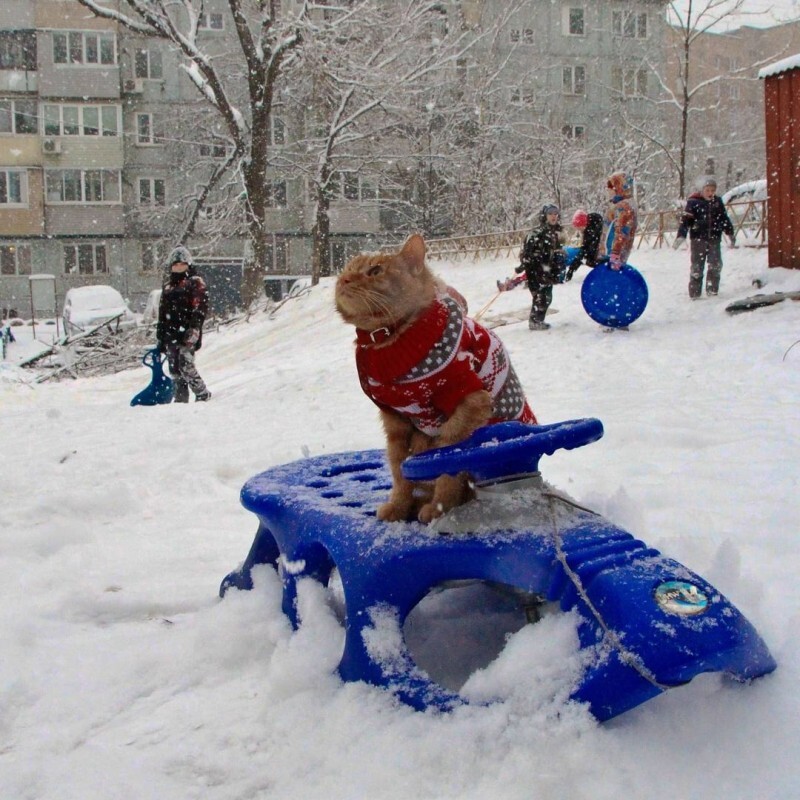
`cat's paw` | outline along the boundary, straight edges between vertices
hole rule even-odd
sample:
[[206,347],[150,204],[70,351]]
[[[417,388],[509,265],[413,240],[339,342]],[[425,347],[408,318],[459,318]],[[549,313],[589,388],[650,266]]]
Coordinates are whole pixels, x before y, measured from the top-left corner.
[[411,514],[411,508],[406,504],[401,504],[389,501],[379,506],[376,512],[377,519],[381,521],[391,522],[404,521],[408,520]]
[[430,502],[423,505],[418,514],[418,520],[423,523],[427,524],[440,517],[445,513],[445,509],[441,503]]

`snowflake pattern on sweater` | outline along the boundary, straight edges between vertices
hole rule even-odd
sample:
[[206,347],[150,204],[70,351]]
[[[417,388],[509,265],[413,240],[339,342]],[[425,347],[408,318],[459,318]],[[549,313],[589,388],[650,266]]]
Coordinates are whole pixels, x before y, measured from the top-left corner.
[[460,305],[450,297],[442,295],[412,325],[386,346],[376,346],[369,332],[357,329],[356,364],[363,392],[379,407],[396,412],[408,418],[417,429],[430,436],[435,436],[465,397],[484,388],[493,398],[493,416],[489,423],[512,420],[536,425],[536,419],[526,400],[524,393],[504,346],[496,335],[465,315]]

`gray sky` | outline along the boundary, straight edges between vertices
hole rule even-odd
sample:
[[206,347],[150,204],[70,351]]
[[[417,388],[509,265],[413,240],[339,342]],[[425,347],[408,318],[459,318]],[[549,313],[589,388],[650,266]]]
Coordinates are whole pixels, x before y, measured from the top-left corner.
[[[748,13],[735,18],[728,19],[724,27],[735,27],[741,25],[749,25],[757,27],[767,27],[782,22],[800,19],[800,0],[748,0],[744,5]],[[674,0],[674,5],[680,10],[684,12],[688,5],[688,0]],[[704,7],[706,0],[694,0],[694,8]]]

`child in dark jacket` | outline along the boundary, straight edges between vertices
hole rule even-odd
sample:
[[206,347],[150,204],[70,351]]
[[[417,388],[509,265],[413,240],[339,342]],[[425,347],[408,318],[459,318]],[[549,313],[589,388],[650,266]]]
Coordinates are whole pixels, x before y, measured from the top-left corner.
[[521,254],[521,264],[514,270],[518,273],[524,272],[532,298],[532,304],[529,320],[529,330],[547,330],[550,326],[545,321],[545,316],[552,301],[553,285],[562,281],[565,262],[563,248],[564,236],[560,222],[560,211],[556,205],[548,204],[543,207],[539,215],[539,226],[526,237]]
[[709,177],[703,181],[700,191],[694,193],[688,198],[676,239],[672,247],[676,249],[684,242],[688,233],[690,237],[691,260],[689,285],[688,289],[690,298],[695,299],[701,295],[704,272],[707,264],[706,283],[706,295],[713,296],[718,294],[722,267],[721,246],[721,239],[723,232],[730,238],[731,246],[735,246],[735,232],[722,200],[716,193],[717,184],[715,179]]
[[195,353],[201,346],[203,325],[208,306],[208,291],[204,279],[195,272],[191,254],[187,248],[179,245],[169,257],[170,274],[163,285],[159,308],[159,315],[156,333],[159,351],[167,354],[170,372],[175,382],[174,402],[188,402],[190,388],[194,394],[196,401],[207,401],[212,396],[195,365]]
[[584,263],[590,267],[596,266],[599,261],[603,260],[601,253],[601,243],[604,224],[602,215],[594,212],[588,213],[582,209],[578,209],[572,217],[572,226],[576,229],[582,231],[581,245],[576,257],[572,259],[565,277],[565,281],[570,281],[579,267]]

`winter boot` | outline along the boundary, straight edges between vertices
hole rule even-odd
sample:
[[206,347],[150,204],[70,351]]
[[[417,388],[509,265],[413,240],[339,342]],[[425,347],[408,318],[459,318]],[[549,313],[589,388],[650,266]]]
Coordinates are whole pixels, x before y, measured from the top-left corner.
[[176,379],[174,383],[175,390],[174,395],[174,402],[179,403],[188,403],[189,399],[189,389],[188,384],[185,380]]

